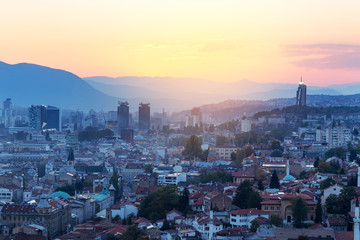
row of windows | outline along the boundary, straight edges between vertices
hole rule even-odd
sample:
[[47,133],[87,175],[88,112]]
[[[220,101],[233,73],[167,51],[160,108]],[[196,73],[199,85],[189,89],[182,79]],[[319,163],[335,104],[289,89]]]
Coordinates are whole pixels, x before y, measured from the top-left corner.
[[[273,207],[270,207],[270,210],[275,210],[275,207],[271,206]],[[265,206],[265,210],[269,210],[268,206]],[[278,206],[277,205],[276,210],[280,210],[280,207]]]

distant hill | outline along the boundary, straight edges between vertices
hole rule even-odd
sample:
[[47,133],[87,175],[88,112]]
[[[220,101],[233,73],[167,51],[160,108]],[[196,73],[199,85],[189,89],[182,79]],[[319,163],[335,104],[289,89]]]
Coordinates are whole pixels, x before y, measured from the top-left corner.
[[23,63],[11,65],[0,61],[0,83],[2,87],[0,89],[0,100],[8,97],[12,98],[13,104],[26,107],[35,104],[53,105],[61,108],[72,109],[108,109],[115,108],[117,102],[117,98],[107,95],[91,86],[79,77],[69,72],[33,64]]
[[[89,84],[101,91],[109,95],[114,96],[121,94],[130,95],[133,97],[158,98],[170,98],[178,100],[185,100],[192,98],[194,103],[200,105],[208,103],[225,101],[229,99],[264,100],[275,98],[286,98],[295,97],[298,84],[270,83],[258,83],[243,79],[236,82],[227,83],[221,82],[215,82],[202,79],[182,78],[160,77],[133,77],[131,76],[114,78],[101,76],[98,77],[90,77],[84,78]],[[328,87],[308,86],[308,94],[319,95],[341,95],[354,94],[352,93],[347,93],[351,90],[351,86],[339,85],[333,85]]]

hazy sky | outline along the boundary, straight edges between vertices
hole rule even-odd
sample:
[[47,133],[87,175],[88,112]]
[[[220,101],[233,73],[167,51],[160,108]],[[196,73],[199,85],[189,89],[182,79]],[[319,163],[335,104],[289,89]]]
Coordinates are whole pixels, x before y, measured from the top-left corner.
[[331,0],[265,0],[261,1],[223,0],[41,0],[0,0],[0,60],[9,63],[29,62],[67,70],[82,77],[99,75],[116,77],[121,76],[164,76],[202,78],[217,81],[234,81],[245,79],[261,82],[282,82],[297,83],[302,72],[305,83],[312,85],[324,85],[360,81],[360,0],[341,1]]

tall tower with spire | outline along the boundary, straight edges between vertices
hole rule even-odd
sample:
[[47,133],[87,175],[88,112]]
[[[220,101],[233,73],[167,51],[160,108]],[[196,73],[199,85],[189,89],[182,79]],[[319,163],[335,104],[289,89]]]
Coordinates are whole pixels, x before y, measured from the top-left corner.
[[296,96],[296,105],[299,106],[306,106],[306,88],[307,88],[302,79],[302,75],[301,77],[298,88]]

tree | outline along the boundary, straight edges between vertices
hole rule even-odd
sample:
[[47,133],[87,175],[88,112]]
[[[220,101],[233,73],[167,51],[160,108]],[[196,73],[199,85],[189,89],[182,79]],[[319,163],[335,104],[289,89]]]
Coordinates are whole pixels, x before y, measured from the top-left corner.
[[320,183],[320,186],[322,190],[334,185],[335,183],[336,185],[336,181],[333,179],[329,177],[329,178],[326,179]]
[[257,230],[260,226],[259,221],[256,219],[255,219],[251,221],[250,231],[252,232],[256,232]]
[[315,223],[321,223],[322,221],[322,209],[320,197],[318,197],[317,202],[316,209],[315,213],[316,213],[315,219]]
[[242,209],[246,209],[248,206],[248,199],[252,191],[253,191],[251,187],[252,185],[250,181],[246,180],[242,182],[238,188],[235,196],[233,200],[233,204],[237,206]]
[[255,191],[252,191],[249,195],[249,196],[247,200],[247,208],[254,208],[261,209],[261,203],[262,199],[259,193]]
[[270,182],[270,186],[269,187],[273,189],[278,189],[280,188],[280,184],[279,179],[277,173],[277,172],[275,169],[272,174]]
[[225,136],[216,136],[216,147],[218,147],[225,144],[227,139]]
[[37,169],[38,167],[38,177],[41,178],[46,174],[45,167],[46,167],[45,164],[38,164]]
[[353,132],[353,134],[356,138],[357,137],[359,136],[359,132],[358,129],[355,128]]
[[351,200],[355,198],[357,195],[354,187],[344,187],[340,192],[339,196],[339,200],[342,205],[342,214],[347,214],[349,211],[350,213],[351,205]]
[[179,198],[179,211],[183,212],[185,215],[189,209],[189,192],[187,188],[185,187],[183,192],[181,196]]
[[330,163],[326,162],[320,162],[318,166],[318,171],[321,173],[331,173],[332,171],[332,169]]
[[262,180],[259,180],[258,183],[258,189],[262,191],[264,190],[264,186]]
[[317,157],[315,158],[314,167],[317,168],[318,167],[320,159],[321,158]]
[[297,239],[298,240],[309,240],[309,237],[306,235],[299,235]]
[[271,214],[270,220],[270,224],[276,226],[276,227],[280,227],[282,223],[282,219],[279,215],[273,214],[272,216]]
[[121,194],[119,184],[119,178],[118,174],[116,170],[114,170],[113,173],[112,177],[110,178],[110,182],[113,186],[115,188],[114,197],[114,204],[115,204],[120,200],[121,196],[120,196]]
[[224,183],[231,182],[232,180],[232,176],[231,174],[224,171],[219,171],[215,172],[209,173],[208,174],[200,176],[199,178],[199,182],[202,183],[217,182]]
[[46,141],[51,141],[50,135],[48,131],[47,131],[45,136],[47,137],[45,137]]
[[178,208],[179,204],[179,196],[177,190],[177,186],[173,185],[170,185],[163,187],[145,197],[141,202],[139,207],[138,216],[146,218],[150,220],[155,221],[165,217],[165,213],[173,209]]
[[123,238],[121,236],[112,234],[108,234],[105,238],[102,239],[107,240],[120,240]]
[[338,205],[339,203],[339,197],[334,194],[330,194],[326,199],[325,204],[326,202],[326,212],[332,214],[336,214],[340,212],[340,209]]
[[300,197],[296,197],[298,198],[294,198],[291,202],[291,206],[293,214],[292,213],[293,219],[294,219],[293,224],[295,228],[299,228],[303,227],[303,223],[307,218],[307,214],[308,210],[306,201],[302,198]]
[[163,222],[163,225],[160,230],[163,231],[171,229],[171,227],[169,221],[165,219]]
[[145,234],[136,226],[130,226],[127,230],[123,235],[123,238],[127,240],[136,240],[141,237],[141,236]]
[[192,135],[186,143],[185,148],[182,154],[187,158],[189,158],[200,157],[202,153],[201,145],[201,141],[197,136],[193,135]]
[[153,168],[152,164],[149,164],[145,165],[145,173],[147,173],[152,174],[153,172]]
[[231,161],[235,162],[236,160],[236,152],[231,152],[231,156],[230,154],[231,158]]
[[237,164],[241,164],[244,158],[248,157],[255,153],[254,149],[251,147],[249,146],[244,149],[242,150],[237,150],[236,155],[236,162]]
[[98,130],[97,128],[93,127],[88,127],[83,131],[79,132],[78,137],[80,142],[81,141],[89,141],[98,139],[103,138],[110,137],[114,136],[114,134],[110,129]]
[[283,151],[283,147],[282,149],[280,142],[275,140],[276,141],[272,141],[271,144],[271,149],[273,150],[277,149]]
[[349,160],[352,161],[357,161],[358,160],[357,151],[355,149],[351,149],[350,152]]
[[74,152],[73,148],[70,148],[69,151],[67,161],[74,161],[75,160],[74,153]]
[[326,159],[336,156],[334,157],[342,158],[340,159],[345,160],[346,156],[347,150],[341,147],[336,147],[338,148],[333,148],[329,150],[325,153],[325,157]]

